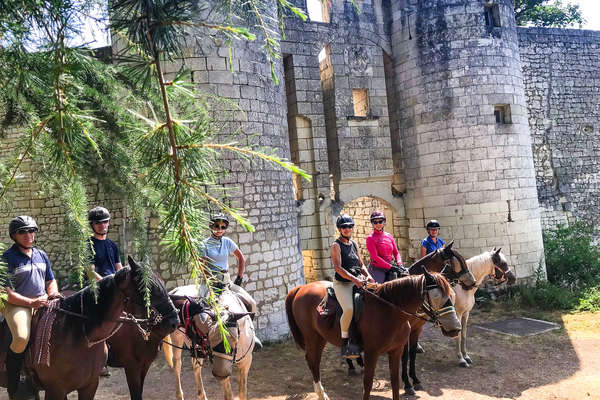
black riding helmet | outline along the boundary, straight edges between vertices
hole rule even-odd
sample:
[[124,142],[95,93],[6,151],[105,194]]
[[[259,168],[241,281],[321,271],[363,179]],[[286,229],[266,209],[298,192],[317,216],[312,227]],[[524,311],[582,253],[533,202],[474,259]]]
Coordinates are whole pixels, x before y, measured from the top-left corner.
[[337,219],[336,223],[336,227],[339,229],[342,227],[354,227],[354,221],[352,217],[347,214],[341,214]]
[[440,225],[438,221],[436,220],[431,220],[427,223],[426,228],[427,230],[432,228],[436,228],[439,229],[440,227]]
[[229,223],[229,219],[227,215],[222,213],[218,213],[211,216],[210,219],[211,225],[217,222],[217,221],[221,221],[225,222],[228,227]]
[[95,207],[89,211],[88,216],[88,220],[91,225],[95,223],[107,221],[109,221],[111,218],[109,211],[106,208],[98,206],[99,207]]
[[9,235],[12,239],[13,234],[22,229],[26,229],[33,228],[37,233],[38,227],[36,221],[32,217],[25,215],[21,215],[23,216],[18,216],[12,219],[9,224]]

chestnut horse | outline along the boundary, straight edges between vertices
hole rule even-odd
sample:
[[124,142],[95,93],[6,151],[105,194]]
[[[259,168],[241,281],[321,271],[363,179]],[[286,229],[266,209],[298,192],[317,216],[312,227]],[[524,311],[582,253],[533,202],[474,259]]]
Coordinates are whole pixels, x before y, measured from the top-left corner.
[[[150,318],[140,322],[124,324],[114,335],[106,341],[109,345],[108,366],[124,368],[131,400],[143,400],[143,386],[149,367],[155,359],[162,343],[163,339],[176,329],[180,322],[177,310],[168,296],[162,303],[158,303],[150,309]],[[126,303],[125,312],[131,315],[147,315],[146,305],[130,301]],[[163,285],[152,286],[152,290],[161,290],[166,292]],[[162,283],[162,279],[155,274],[156,281]]]
[[[373,292],[365,289],[363,310],[357,325],[363,344],[364,355],[363,400],[369,400],[377,358],[384,353],[388,353],[393,395],[393,400],[399,400],[400,358],[410,333],[409,319],[416,316],[425,303],[430,315],[440,321],[444,334],[451,336],[457,336],[461,328],[450,299],[450,287],[446,279],[440,274],[424,272],[424,276],[410,276],[377,285]],[[305,357],[312,374],[314,388],[320,400],[329,399],[320,381],[320,364],[322,352],[327,342],[339,347],[342,343],[340,330],[339,319],[333,316],[325,317],[318,313],[317,308],[331,283],[320,281],[292,288],[286,298],[286,310],[289,326],[295,341],[299,347],[305,351]]]
[[[25,372],[39,388],[45,391],[45,400],[64,400],[70,392],[77,391],[79,400],[92,400],[96,392],[101,371],[107,360],[107,348],[104,342],[116,332],[123,323],[127,323],[130,319],[124,318],[122,313],[127,303],[144,304],[144,295],[143,282],[147,273],[129,256],[130,267],[124,267],[114,275],[108,276],[99,281],[96,294],[88,287],[66,298],[61,300],[51,330],[49,356],[49,365],[36,363],[30,347],[25,358]],[[164,286],[150,277],[150,303],[152,307],[163,309],[163,305],[170,300]],[[162,316],[172,321],[172,314]]]
[[476,278],[476,287],[468,289],[458,286],[454,288],[456,296],[455,302],[456,312],[462,323],[462,330],[460,335],[456,337],[456,353],[461,367],[468,367],[473,363],[467,352],[466,345],[467,325],[470,312],[475,303],[475,294],[478,288],[486,278],[491,278],[497,285],[506,281],[510,286],[516,282],[516,278],[509,266],[507,257],[498,249],[494,248],[493,250],[485,252],[479,255],[467,259],[467,264],[470,270]]
[[[452,286],[459,284],[465,288],[472,288],[475,284],[475,279],[469,270],[463,256],[452,248],[454,241],[451,241],[436,251],[430,253],[415,262],[408,269],[409,275],[420,275],[426,269],[430,272],[441,272],[448,280],[452,282]],[[403,381],[405,385],[405,391],[409,394],[414,391],[410,387],[406,373],[407,356],[410,348],[414,347],[415,352],[422,328],[426,321],[420,318],[415,320],[411,321],[411,333],[409,341],[410,347],[405,348],[404,356],[402,360]],[[411,375],[417,388],[421,387],[420,382],[416,376],[414,365],[414,357],[411,357],[412,372]],[[348,375],[353,376],[355,369],[352,360],[347,359],[348,368]],[[358,357],[357,361],[360,366],[364,365],[362,357]]]

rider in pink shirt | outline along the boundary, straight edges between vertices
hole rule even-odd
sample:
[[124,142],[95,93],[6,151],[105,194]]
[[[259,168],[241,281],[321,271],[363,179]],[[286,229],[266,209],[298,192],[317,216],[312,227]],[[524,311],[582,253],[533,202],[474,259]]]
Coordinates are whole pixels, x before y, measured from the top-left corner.
[[376,282],[381,283],[385,282],[386,273],[389,271],[393,263],[398,266],[402,266],[402,260],[395,241],[392,235],[384,231],[386,219],[382,211],[376,210],[371,215],[370,220],[374,229],[372,233],[367,236],[366,241],[366,247],[369,252],[371,260],[369,268],[369,272]]

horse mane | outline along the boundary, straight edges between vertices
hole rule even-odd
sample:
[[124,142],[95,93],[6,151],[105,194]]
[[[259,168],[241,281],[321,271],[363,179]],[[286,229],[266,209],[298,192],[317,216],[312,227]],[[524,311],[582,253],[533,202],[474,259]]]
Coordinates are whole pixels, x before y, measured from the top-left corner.
[[[114,295],[117,289],[117,280],[123,279],[123,275],[127,275],[128,269],[122,267],[114,276],[110,275],[105,277],[97,282],[97,296],[92,290],[90,286],[84,288],[72,295],[62,300],[60,308],[85,316],[85,323],[88,331],[100,325],[106,320],[106,316],[113,301]],[[66,314],[66,325],[80,324],[83,320],[79,317]],[[73,334],[80,331],[77,329],[72,329]]]
[[[420,294],[423,289],[423,275],[411,275],[403,278],[393,280],[382,284],[374,291],[381,297],[396,304],[406,304],[413,300],[414,300],[414,291],[416,288]],[[440,288],[444,296],[449,296],[450,292],[450,286],[447,280],[439,273],[431,273],[437,284]]]
[[409,272],[412,274],[422,273],[423,271],[423,265],[436,255],[435,251],[427,254],[423,257],[412,264],[409,268]]

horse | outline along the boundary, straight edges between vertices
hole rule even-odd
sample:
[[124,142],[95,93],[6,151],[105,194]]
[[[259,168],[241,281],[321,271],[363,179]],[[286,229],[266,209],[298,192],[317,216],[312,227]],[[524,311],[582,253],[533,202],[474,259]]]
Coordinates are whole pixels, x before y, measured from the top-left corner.
[[[216,321],[216,316],[210,306],[205,306],[190,312],[187,316],[183,316],[183,321],[191,330],[176,330],[165,339],[168,344],[162,348],[168,363],[174,372],[176,383],[176,396],[178,400],[184,399],[181,383],[181,352],[184,344],[191,348],[195,347],[190,339],[190,335],[198,337],[205,345],[204,354],[194,353],[192,360],[198,400],[207,400],[202,380],[201,371],[205,358],[210,358],[212,363],[212,375],[220,382],[225,400],[233,400],[234,396],[230,381],[233,365],[236,365],[239,390],[239,400],[247,400],[247,378],[252,362],[254,346],[254,328],[250,314],[246,306],[235,293],[230,290],[226,289],[219,294],[217,302],[221,310],[221,320],[224,321],[231,352],[226,352],[222,334]],[[173,289],[170,294],[179,308],[185,307],[185,301],[202,298],[206,288],[202,287],[200,291],[194,284]]]
[[[451,284],[452,286],[459,284],[466,288],[472,288],[475,284],[475,278],[470,272],[463,256],[457,251],[452,248],[454,241],[451,241],[439,249],[426,255],[411,265],[408,269],[409,275],[420,275],[426,269],[430,272],[441,272]],[[408,395],[414,392],[408,380],[406,373],[407,356],[411,350],[417,353],[418,340],[423,326],[426,321],[422,319],[411,320],[411,333],[409,341],[410,346],[405,349],[402,360],[403,381],[405,385],[405,390]],[[415,388],[421,388],[420,382],[416,376],[416,370],[414,366],[414,357],[411,357],[411,376],[415,384]],[[356,373],[352,360],[347,359],[348,369],[348,375],[352,376]],[[364,365],[362,357],[358,357],[357,362],[360,366]]]
[[506,281],[510,286],[516,282],[516,277],[510,269],[507,257],[498,249],[494,248],[493,250],[482,253],[466,260],[469,269],[476,278],[476,285],[472,288],[467,289],[460,286],[454,287],[456,297],[455,302],[456,314],[460,318],[462,326],[462,330],[460,335],[456,337],[456,352],[459,362],[459,366],[467,368],[471,366],[472,361],[467,352],[466,345],[467,329],[467,325],[470,312],[475,303],[475,294],[478,288],[487,277],[491,278],[497,285]]
[[[155,274],[156,282],[162,285],[152,285],[151,290],[163,292],[159,296],[166,297],[164,301],[155,305],[150,311],[150,318],[145,321],[136,321],[123,325],[116,333],[107,340],[109,346],[108,365],[112,367],[124,368],[131,400],[142,400],[144,381],[150,366],[155,359],[161,346],[163,339],[176,329],[180,322],[178,312],[165,289],[161,278]],[[125,312],[131,315],[144,315],[146,311],[146,305],[130,301],[126,303]]]
[[[450,287],[446,279],[440,274],[424,272],[423,276],[408,276],[377,285],[373,291],[363,289],[364,295],[363,311],[356,325],[362,339],[364,359],[363,400],[369,400],[377,358],[384,353],[388,353],[393,395],[393,400],[399,400],[400,359],[410,333],[409,319],[416,316],[421,308],[432,317],[439,320],[444,334],[453,337],[459,334],[460,324],[454,312],[450,298]],[[305,351],[305,357],[313,378],[314,389],[320,400],[329,399],[320,381],[320,365],[322,352],[327,342],[339,347],[342,343],[339,319],[333,316],[326,317],[319,314],[317,307],[325,295],[330,282],[319,281],[296,287],[290,290],[286,297],[286,312],[289,326],[296,344]]]
[[[98,386],[100,373],[106,362],[108,353],[105,341],[116,333],[122,324],[132,322],[131,317],[123,317],[122,313],[127,303],[144,304],[145,291],[143,287],[146,275],[142,267],[129,257],[130,267],[124,267],[115,274],[98,281],[96,294],[89,286],[66,298],[58,300],[57,308],[47,313],[55,312],[54,320],[48,332],[41,331],[45,313],[41,309],[34,318],[32,336],[25,358],[24,369],[26,374],[38,388],[45,390],[45,400],[64,400],[69,392],[77,391],[79,400],[93,400]],[[150,278],[150,305],[163,310],[163,306],[169,299],[166,291],[161,284]],[[33,360],[39,356],[34,351],[36,338],[49,333],[49,349],[46,354],[47,361]],[[172,314],[162,316],[171,322],[174,328],[176,324]]]

